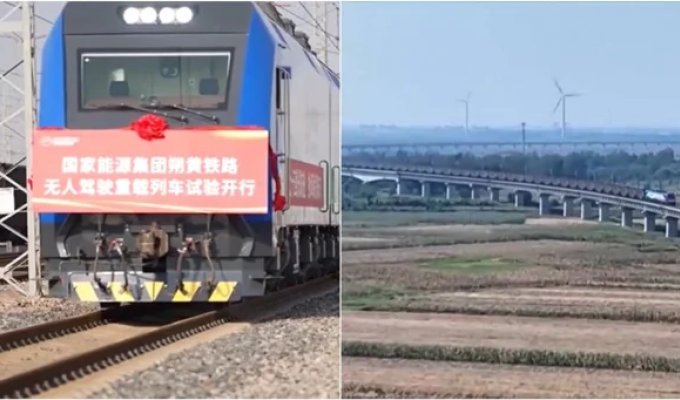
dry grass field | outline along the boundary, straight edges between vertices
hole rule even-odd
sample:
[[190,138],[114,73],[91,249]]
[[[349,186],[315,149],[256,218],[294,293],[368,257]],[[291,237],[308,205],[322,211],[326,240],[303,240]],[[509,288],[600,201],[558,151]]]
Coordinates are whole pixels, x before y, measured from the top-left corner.
[[427,213],[345,213],[343,226],[343,396],[355,398],[536,397],[564,398],[569,397],[680,397],[680,242],[611,225],[554,218],[537,220],[528,212],[500,208],[492,210],[468,210],[468,216]]

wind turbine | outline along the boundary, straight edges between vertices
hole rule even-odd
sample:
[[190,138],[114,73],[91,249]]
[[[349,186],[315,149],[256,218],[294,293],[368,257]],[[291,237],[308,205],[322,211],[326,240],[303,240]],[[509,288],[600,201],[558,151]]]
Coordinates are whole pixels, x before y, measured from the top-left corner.
[[560,94],[558,101],[552,113],[556,112],[561,103],[562,106],[562,121],[561,130],[562,138],[564,138],[566,134],[566,99],[569,97],[577,97],[582,95],[578,93],[565,93],[562,88],[559,84],[556,78],[553,77],[554,83]]
[[465,99],[458,99],[457,101],[465,104],[465,135],[468,136],[469,130],[469,101],[471,94],[469,91]]

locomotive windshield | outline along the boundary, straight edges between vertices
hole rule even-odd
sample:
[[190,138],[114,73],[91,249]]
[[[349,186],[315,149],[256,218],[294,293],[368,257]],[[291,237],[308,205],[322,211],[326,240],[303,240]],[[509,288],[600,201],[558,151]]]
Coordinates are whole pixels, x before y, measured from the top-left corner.
[[137,52],[116,53],[108,52],[87,52],[80,55],[80,108],[85,109],[95,109],[123,104],[141,106],[159,104],[160,106],[176,104],[197,109],[226,109],[227,87],[231,57],[231,52]]

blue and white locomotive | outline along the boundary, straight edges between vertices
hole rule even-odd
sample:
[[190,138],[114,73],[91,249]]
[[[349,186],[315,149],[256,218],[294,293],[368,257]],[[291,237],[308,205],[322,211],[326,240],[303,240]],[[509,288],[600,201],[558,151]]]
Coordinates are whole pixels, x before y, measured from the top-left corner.
[[670,192],[666,192],[647,189],[643,189],[643,195],[644,199],[657,203],[672,206],[676,206],[676,201],[675,194]]
[[[258,126],[268,130],[277,165],[280,178],[287,205],[282,211],[270,207],[266,214],[248,215],[155,214],[43,214],[39,215],[41,260],[49,286],[49,295],[103,303],[237,301],[245,297],[264,295],[268,290],[337,270],[339,262],[339,77],[318,59],[291,24],[284,22],[270,3],[238,2],[68,2],[53,27],[43,49],[39,104],[39,127],[74,129],[101,129],[125,127],[143,114],[164,115],[172,128],[217,124],[228,126]],[[297,171],[318,171],[322,181],[320,196],[295,189]],[[197,252],[184,256],[188,237],[196,238]],[[124,252],[112,252],[108,242],[124,243]],[[278,177],[271,173],[269,194],[273,203],[273,183]]]

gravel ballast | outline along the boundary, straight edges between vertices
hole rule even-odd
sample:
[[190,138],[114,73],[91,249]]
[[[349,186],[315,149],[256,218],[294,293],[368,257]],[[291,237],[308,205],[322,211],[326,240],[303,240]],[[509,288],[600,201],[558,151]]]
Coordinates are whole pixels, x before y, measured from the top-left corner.
[[40,298],[32,299],[25,297],[17,292],[8,285],[0,285],[0,332],[4,332],[56,320],[60,320],[85,314],[99,309],[99,303],[85,303],[55,298]]
[[169,356],[162,362],[147,370],[138,372],[112,383],[106,388],[92,394],[92,398],[339,398],[339,292],[336,292],[309,300],[270,320],[256,324],[251,328]]

